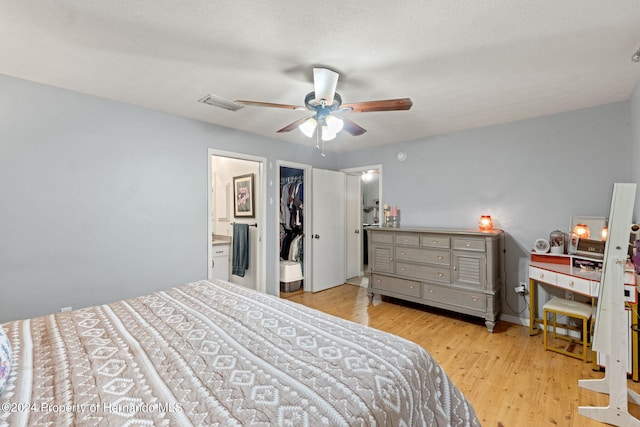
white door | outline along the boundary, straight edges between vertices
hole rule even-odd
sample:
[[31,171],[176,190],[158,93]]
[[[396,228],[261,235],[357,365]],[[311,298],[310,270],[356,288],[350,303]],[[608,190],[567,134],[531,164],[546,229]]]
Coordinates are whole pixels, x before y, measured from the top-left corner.
[[361,180],[360,175],[346,175],[346,277],[351,278],[361,276],[363,263],[362,252],[362,214],[363,210]]
[[311,266],[312,274],[312,291],[316,292],[343,284],[346,278],[345,271],[345,174],[341,172],[312,169],[312,216],[311,220],[312,254]]

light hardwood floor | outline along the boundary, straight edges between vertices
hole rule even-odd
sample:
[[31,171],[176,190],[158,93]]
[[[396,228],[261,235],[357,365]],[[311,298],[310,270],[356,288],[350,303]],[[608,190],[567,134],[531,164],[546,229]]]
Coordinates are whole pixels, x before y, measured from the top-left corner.
[[[593,371],[592,364],[559,354],[544,351],[541,335],[530,337],[528,327],[502,321],[498,322],[493,334],[487,331],[483,320],[391,299],[376,297],[373,304],[369,304],[366,288],[346,284],[322,292],[314,293],[303,292],[281,293],[282,297],[339,317],[395,334],[420,344],[437,360],[474,407],[483,426],[597,426],[604,425],[578,414],[578,406],[607,406],[607,396],[579,388],[578,379],[603,378],[604,372]],[[629,411],[640,419],[640,407],[630,405]],[[629,380],[628,387],[640,393],[640,384]]]

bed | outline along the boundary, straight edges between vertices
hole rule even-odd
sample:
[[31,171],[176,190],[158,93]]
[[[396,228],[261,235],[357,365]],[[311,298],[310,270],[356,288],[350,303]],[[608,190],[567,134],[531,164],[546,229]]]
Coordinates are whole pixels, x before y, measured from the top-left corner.
[[2,324],[11,348],[9,366],[5,364],[6,384],[0,398],[0,425],[107,425],[332,426],[480,426],[473,408],[441,368],[422,347],[396,336],[319,312],[310,308],[222,281],[215,280],[196,282],[128,300],[69,312]]

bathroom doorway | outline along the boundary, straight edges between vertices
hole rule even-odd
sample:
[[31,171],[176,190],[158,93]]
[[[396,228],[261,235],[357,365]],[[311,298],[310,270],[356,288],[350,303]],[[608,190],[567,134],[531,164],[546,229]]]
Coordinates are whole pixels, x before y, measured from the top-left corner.
[[[209,149],[208,239],[207,277],[211,279],[216,278],[263,292],[266,292],[265,281],[266,274],[265,265],[265,252],[264,248],[265,234],[264,220],[265,216],[265,200],[266,189],[264,175],[266,159],[258,157]],[[234,243],[234,228],[236,224],[246,226],[248,234],[241,247],[237,247],[234,255]],[[243,209],[240,209],[235,196],[240,196],[239,189],[242,193]],[[240,259],[248,260],[240,268],[238,264]],[[244,211],[244,205],[248,201],[250,210]]]
[[347,202],[346,206],[347,224],[347,247],[356,249],[349,249],[346,254],[347,276],[347,283],[355,284],[364,287],[368,286],[368,273],[369,269],[368,250],[368,236],[364,229],[368,226],[380,226],[380,205],[382,198],[382,165],[371,165],[341,170],[347,174]]

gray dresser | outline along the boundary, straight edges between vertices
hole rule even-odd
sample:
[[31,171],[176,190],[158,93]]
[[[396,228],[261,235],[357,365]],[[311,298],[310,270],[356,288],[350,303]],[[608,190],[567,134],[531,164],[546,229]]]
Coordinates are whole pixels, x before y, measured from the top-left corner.
[[368,227],[369,263],[371,278],[369,284],[369,297],[371,301],[376,293],[483,318],[488,330],[492,332],[501,310],[501,298],[503,262],[503,232],[499,230],[483,232],[474,230],[425,228],[390,228]]

